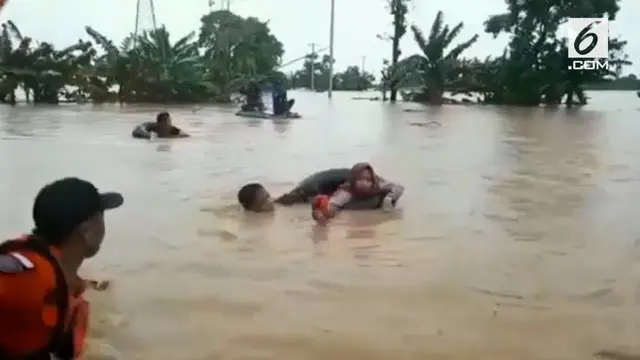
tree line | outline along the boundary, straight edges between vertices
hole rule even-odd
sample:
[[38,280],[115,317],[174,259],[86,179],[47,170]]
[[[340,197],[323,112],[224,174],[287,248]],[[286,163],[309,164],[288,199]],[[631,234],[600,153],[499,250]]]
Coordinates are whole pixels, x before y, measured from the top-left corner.
[[11,20],[3,24],[0,33],[0,101],[6,103],[16,103],[16,91],[23,90],[29,102],[56,104],[59,100],[127,103],[136,102],[230,102],[231,94],[240,90],[251,79],[262,81],[286,80],[286,76],[278,70],[284,50],[283,44],[271,33],[267,23],[253,17],[244,18],[228,11],[212,11],[201,18],[199,31],[190,33],[172,42],[168,29],[162,27],[128,35],[119,45],[88,25],[85,29],[88,39],[63,49],[57,49],[49,42],[38,42],[22,34]]
[[[330,57],[311,54],[305,59],[301,69],[287,76],[280,71],[285,46],[271,33],[267,23],[253,17],[242,17],[225,10],[208,12],[200,20],[199,29],[176,40],[162,27],[130,35],[118,45],[95,29],[86,26],[86,38],[65,49],[57,49],[51,43],[38,41],[23,35],[12,21],[4,23],[0,32],[0,102],[16,103],[16,91],[22,90],[31,103],[57,103],[61,101],[128,102],[229,102],[232,93],[240,91],[251,80],[266,83],[275,81],[288,82],[290,87],[312,87],[321,91],[328,88]],[[626,42],[617,38],[609,39],[609,70],[585,71],[568,70],[569,60],[566,39],[558,35],[558,27],[572,17],[614,18],[619,10],[619,0],[505,0],[506,12],[489,17],[485,23],[485,35],[494,37],[502,33],[510,34],[510,40],[502,54],[481,59],[463,57],[463,53],[476,43],[480,35],[458,40],[464,24],[447,25],[442,12],[438,12],[426,33],[421,26],[407,24],[410,0],[387,0],[392,27],[390,33],[377,36],[390,44],[390,57],[384,60],[378,82],[385,100],[396,101],[401,88],[411,86],[420,90],[408,95],[412,100],[435,104],[446,103],[445,91],[475,96],[481,103],[531,106],[564,104],[568,106],[587,104],[585,89],[616,80],[622,66],[630,64],[623,50]],[[335,90],[364,90],[372,87],[376,77],[355,65],[333,75]],[[420,49],[420,53],[403,57],[399,42],[409,32]]]
[[[324,55],[319,59],[318,54],[314,53],[306,56],[302,69],[299,70],[289,75],[289,85],[293,88],[301,88],[312,89],[318,91],[326,91],[329,87],[330,66],[331,60],[328,55]],[[353,65],[347,67],[345,71],[339,72],[333,74],[333,89],[341,91],[360,91],[369,89],[374,87],[375,77],[373,74],[365,71],[357,66]]]
[[[510,41],[501,55],[478,59],[463,58],[462,54],[476,42],[479,35],[458,42],[456,39],[464,26],[462,22],[452,26],[445,24],[443,12],[438,12],[426,36],[417,25],[408,27],[406,20],[410,0],[389,0],[388,5],[393,30],[391,35],[380,37],[391,42],[391,61],[385,60],[385,67],[381,74],[384,99],[388,90],[390,100],[395,102],[399,90],[402,86],[413,85],[422,88],[419,92],[412,94],[413,100],[436,104],[445,103],[444,92],[448,90],[455,94],[477,95],[479,102],[490,104],[502,104],[526,106],[557,105],[563,103],[568,107],[587,104],[585,88],[594,84],[610,82],[617,78],[623,66],[631,64],[624,52],[625,41],[614,37],[609,39],[609,69],[587,70],[569,70],[570,61],[568,57],[567,38],[558,35],[558,27],[572,17],[615,19],[620,9],[618,0],[505,0],[507,7],[506,12],[490,16],[485,22],[485,33],[496,37],[501,33],[510,35]],[[399,44],[409,27],[421,53],[402,58]]]

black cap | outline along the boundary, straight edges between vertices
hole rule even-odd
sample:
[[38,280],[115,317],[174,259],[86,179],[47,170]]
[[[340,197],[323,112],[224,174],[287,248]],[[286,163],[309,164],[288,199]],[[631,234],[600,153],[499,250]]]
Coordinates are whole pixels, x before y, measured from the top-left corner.
[[58,180],[43,187],[35,198],[32,212],[35,228],[34,232],[52,242],[59,242],[72,233],[75,228],[95,214],[121,206],[124,200],[122,195],[116,192],[100,193],[92,183],[78,178],[69,177]]

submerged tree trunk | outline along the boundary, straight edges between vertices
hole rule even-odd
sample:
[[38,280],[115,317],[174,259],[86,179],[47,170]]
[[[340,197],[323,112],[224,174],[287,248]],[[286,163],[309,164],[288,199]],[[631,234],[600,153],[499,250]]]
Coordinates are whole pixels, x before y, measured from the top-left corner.
[[426,90],[427,100],[429,104],[434,105],[440,105],[444,103],[444,85],[436,82],[431,82],[428,86]]
[[392,54],[391,71],[392,75],[390,81],[390,102],[396,102],[397,98],[398,88],[398,78],[396,69],[400,54],[399,45],[400,40],[395,33],[392,42]]
[[389,100],[396,103],[399,84],[399,78],[397,69],[397,65],[401,54],[400,46],[400,42],[406,31],[406,15],[408,11],[406,4],[407,0],[391,0],[391,13],[393,17],[393,24],[394,30],[392,38],[392,55],[390,71],[390,96]]

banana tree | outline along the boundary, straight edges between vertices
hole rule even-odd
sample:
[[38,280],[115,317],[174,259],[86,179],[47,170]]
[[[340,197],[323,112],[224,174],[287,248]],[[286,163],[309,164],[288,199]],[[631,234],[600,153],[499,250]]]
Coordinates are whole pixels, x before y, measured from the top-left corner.
[[10,22],[3,24],[0,34],[0,98],[2,102],[15,103],[15,91],[22,86],[29,103],[33,95],[34,102],[58,103],[60,94],[70,94],[65,85],[81,83],[78,72],[91,66],[91,62],[94,52],[89,42],[80,41],[76,44],[60,51],[56,50],[51,44],[43,42],[34,47],[31,39],[22,35],[14,23]]
[[56,50],[51,44],[43,42],[29,53],[28,60],[30,67],[34,72],[23,76],[23,82],[28,91],[32,92],[35,103],[58,103],[60,96],[64,96],[69,100],[78,96],[82,96],[82,91],[77,89],[69,90],[66,85],[82,86],[85,80],[85,72],[89,71],[95,51],[90,43],[79,39],[78,43],[61,50]]
[[189,101],[204,100],[214,95],[217,89],[213,84],[205,80],[205,68],[198,53],[198,47],[194,40],[195,34],[191,33],[172,44],[169,32],[163,27],[153,30],[143,32],[134,39],[133,35],[127,37],[119,47],[115,46],[113,42],[96,31],[87,26],[86,31],[103,50],[104,54],[96,60],[96,73],[105,79],[109,87],[118,86],[118,98],[120,102],[134,101]]
[[115,45],[113,41],[91,27],[87,26],[85,30],[95,44],[101,48],[102,52],[95,60],[94,65],[94,73],[90,80],[92,87],[90,88],[92,100],[105,100],[111,98],[112,94],[110,89],[117,87],[117,98],[120,103],[124,102],[132,91],[133,84],[136,80],[132,77],[137,74],[138,69],[134,68],[131,57],[133,54],[132,43],[133,45],[133,35],[130,35],[123,40],[120,46]]
[[405,60],[406,66],[413,69],[416,75],[421,76],[427,95],[427,102],[434,104],[442,104],[445,87],[450,86],[456,87],[461,79],[458,59],[462,53],[473,45],[479,39],[477,34],[447,51],[465,25],[461,22],[451,28],[443,23],[443,12],[439,11],[434,20],[427,38],[416,24],[411,27],[416,43],[420,47],[422,54],[412,56]]
[[[27,56],[30,50],[32,40],[27,37],[23,37],[16,25],[11,21],[2,24],[0,35],[0,102],[16,104],[16,92],[23,84],[21,77],[23,75],[33,73],[28,68]],[[27,100],[29,100],[29,94],[27,91]]]
[[185,101],[204,100],[213,96],[219,91],[212,82],[205,80],[206,69],[198,50],[198,44],[193,41],[196,33],[190,33],[171,45],[169,34],[166,28],[162,27],[157,29],[144,32],[137,39],[137,44],[132,53],[132,62],[138,70],[135,96],[146,101]]

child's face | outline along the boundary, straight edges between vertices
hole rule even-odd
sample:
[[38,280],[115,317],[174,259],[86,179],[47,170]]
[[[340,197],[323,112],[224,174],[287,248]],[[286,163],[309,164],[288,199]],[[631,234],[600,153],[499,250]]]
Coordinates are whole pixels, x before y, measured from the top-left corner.
[[372,189],[374,182],[373,175],[370,169],[362,169],[357,175],[354,184],[357,190],[362,191],[367,191]]

